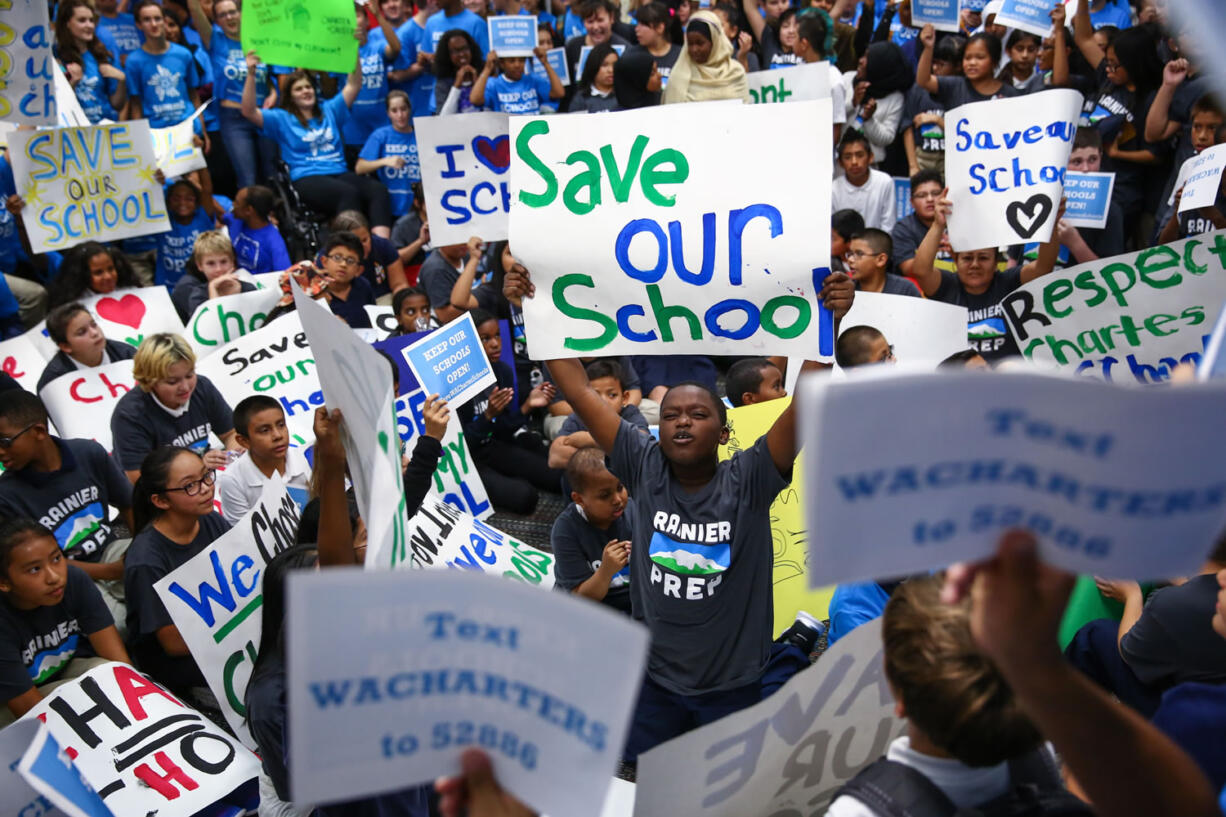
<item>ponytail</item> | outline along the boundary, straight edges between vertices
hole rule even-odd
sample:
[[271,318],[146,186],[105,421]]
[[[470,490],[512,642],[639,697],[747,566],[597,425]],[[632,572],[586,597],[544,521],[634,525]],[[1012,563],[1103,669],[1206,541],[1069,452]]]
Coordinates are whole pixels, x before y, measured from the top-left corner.
[[162,515],[163,511],[152,502],[152,496],[167,490],[170,467],[174,460],[182,453],[189,453],[199,458],[199,454],[192,449],[180,446],[164,446],[152,450],[143,460],[140,471],[140,476],[134,485],[132,501],[132,507],[134,526],[133,535],[137,534]]

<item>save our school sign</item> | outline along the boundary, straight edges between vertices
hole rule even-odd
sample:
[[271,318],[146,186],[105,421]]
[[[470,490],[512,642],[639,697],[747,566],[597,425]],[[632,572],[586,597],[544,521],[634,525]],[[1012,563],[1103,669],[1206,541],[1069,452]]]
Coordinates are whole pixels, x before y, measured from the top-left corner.
[[152,139],[147,121],[139,120],[115,124],[8,133],[9,156],[21,196],[25,199],[24,224],[34,252],[60,251],[88,240],[107,241],[168,231],[169,227],[163,192],[154,175],[157,168],[152,155]]
[[414,127],[417,137],[423,189],[432,242],[436,246],[464,243],[472,236],[478,236],[488,242],[508,239],[508,212],[511,205],[508,171],[511,162],[508,135],[508,114],[493,112],[414,118]]
[[1002,312],[1022,354],[1029,359],[1073,373],[1109,381],[1149,383],[1167,381],[1177,364],[1199,362],[1226,297],[1226,231],[1218,231],[1137,252],[1094,261],[1046,275],[1014,291],[1002,301]]
[[[529,353],[535,360],[582,355],[708,353],[832,354],[834,326],[815,298],[829,265],[828,232],[816,227],[829,221],[829,199],[811,193],[824,187],[831,175],[831,120],[829,104],[817,101],[783,105],[742,106],[713,103],[623,112],[599,117],[514,117],[511,126],[511,225],[516,254],[533,273],[537,294],[523,306],[528,324],[549,329],[528,333]],[[763,173],[728,183],[726,157],[759,151],[761,133],[807,133],[815,141],[812,149],[794,155],[786,185]]]

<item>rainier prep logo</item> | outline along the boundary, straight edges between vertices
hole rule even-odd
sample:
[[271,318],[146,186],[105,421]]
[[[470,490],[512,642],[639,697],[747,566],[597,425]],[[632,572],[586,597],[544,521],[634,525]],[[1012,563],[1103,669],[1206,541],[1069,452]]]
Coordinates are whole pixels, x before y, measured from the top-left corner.
[[722,573],[730,566],[730,547],[728,543],[722,543],[711,545],[701,545],[676,541],[657,531],[653,535],[650,543],[649,556],[653,562],[676,573],[684,575],[708,575]]

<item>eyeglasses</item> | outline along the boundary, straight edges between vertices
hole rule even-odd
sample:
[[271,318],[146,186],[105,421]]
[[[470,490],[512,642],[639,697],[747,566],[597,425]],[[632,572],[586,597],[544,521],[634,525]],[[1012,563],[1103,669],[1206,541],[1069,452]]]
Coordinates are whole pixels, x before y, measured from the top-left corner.
[[1118,70],[1121,66],[1121,63],[1108,59],[1104,60],[1105,70],[1111,72]]
[[216,479],[216,471],[210,468],[200,479],[191,481],[180,487],[163,489],[160,493],[176,492],[181,491],[190,497],[199,494],[204,486],[212,486]]
[[879,254],[874,252],[867,252],[859,250],[849,250],[845,253],[845,257],[851,259],[858,259],[862,257],[869,257]]
[[219,18],[233,17],[240,16],[240,12],[237,10],[228,10],[215,15]]
[[360,265],[361,261],[360,259],[343,255],[332,254],[325,257],[342,266],[356,266]]
[[35,422],[34,424],[28,425],[16,434],[10,437],[0,437],[0,449],[8,449],[19,437],[39,424]]
[[927,192],[918,192],[912,194],[912,198],[917,200],[934,199],[939,199],[941,195],[941,191],[929,191]]

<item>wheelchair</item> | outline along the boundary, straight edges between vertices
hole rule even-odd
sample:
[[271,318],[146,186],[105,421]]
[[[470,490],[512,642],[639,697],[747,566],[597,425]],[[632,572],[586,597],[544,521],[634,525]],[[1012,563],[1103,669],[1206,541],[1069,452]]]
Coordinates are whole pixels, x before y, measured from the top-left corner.
[[290,181],[288,166],[279,159],[276,163],[276,171],[269,182],[276,196],[276,213],[279,230],[284,238],[291,261],[313,260],[319,251],[326,232],[327,217],[316,212],[307,207]]

